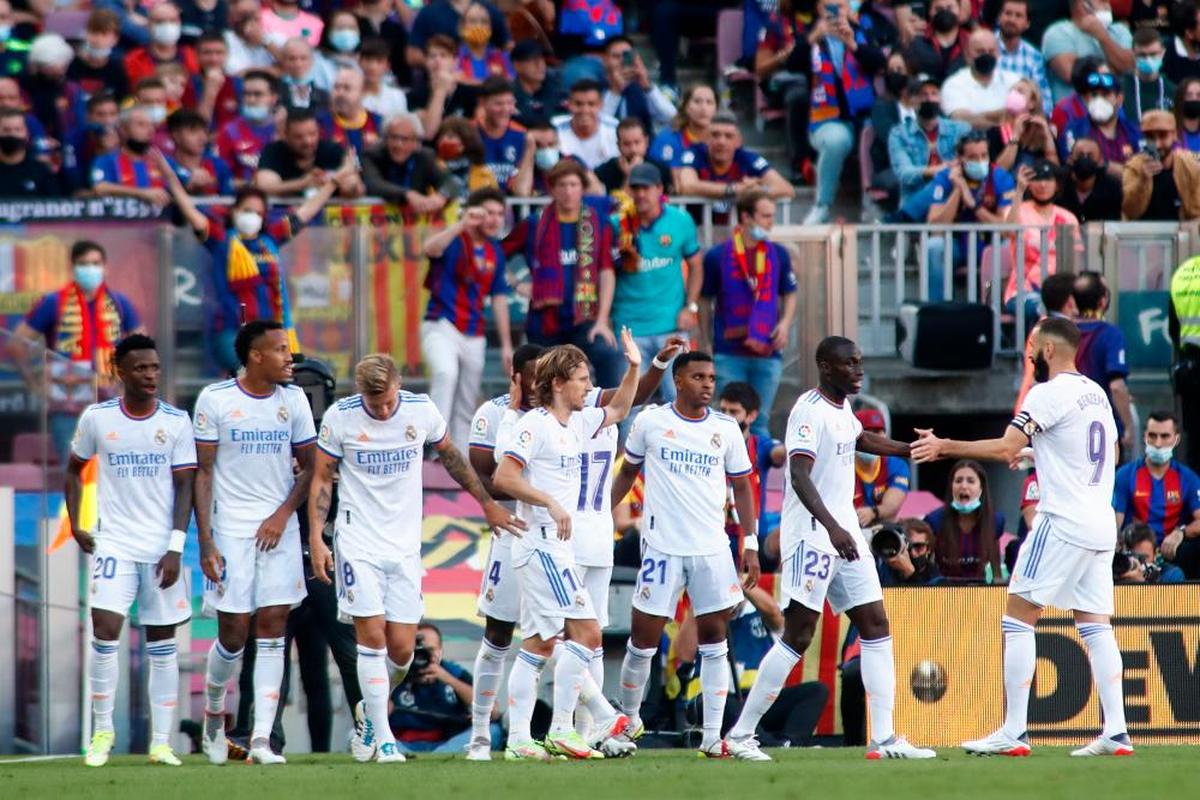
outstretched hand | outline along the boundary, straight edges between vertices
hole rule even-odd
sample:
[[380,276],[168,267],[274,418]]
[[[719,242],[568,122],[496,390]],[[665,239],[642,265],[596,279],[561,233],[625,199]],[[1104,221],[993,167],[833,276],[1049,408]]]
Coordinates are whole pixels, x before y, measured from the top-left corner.
[[640,349],[637,345],[631,332],[628,327],[622,327],[621,332],[621,340],[623,347],[625,357],[630,366],[640,368],[642,361],[642,357]]
[[934,435],[931,429],[913,429],[918,435],[918,439],[911,446],[911,456],[916,463],[926,463],[944,458],[943,451],[946,441]]

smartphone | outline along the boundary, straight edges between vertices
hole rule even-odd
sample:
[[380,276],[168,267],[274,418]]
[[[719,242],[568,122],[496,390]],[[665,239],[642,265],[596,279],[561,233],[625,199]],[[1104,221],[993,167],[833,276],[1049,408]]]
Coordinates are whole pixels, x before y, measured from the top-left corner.
[[635,52],[630,48],[622,53],[622,66],[628,68],[633,67],[635,63]]
[[1143,152],[1156,161],[1161,161],[1161,155],[1156,145],[1148,143],[1143,147]]
[[825,11],[830,20],[836,20],[840,14],[840,7],[835,4],[827,4],[825,7]]

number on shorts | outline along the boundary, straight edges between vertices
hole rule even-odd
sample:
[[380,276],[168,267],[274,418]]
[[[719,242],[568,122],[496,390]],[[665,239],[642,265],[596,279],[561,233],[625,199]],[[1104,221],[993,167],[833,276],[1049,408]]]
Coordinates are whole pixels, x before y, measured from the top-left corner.
[[345,587],[352,587],[355,582],[355,578],[352,566],[350,562],[347,561],[342,563],[342,569],[343,583]]
[[106,579],[111,579],[115,576],[117,564],[115,557],[110,556],[108,557],[99,557],[95,559],[93,574],[93,580]]
[[569,584],[572,592],[577,591],[579,587],[571,569],[566,567],[563,571],[563,576]]
[[656,560],[648,558],[643,560],[643,570],[641,574],[641,582],[647,584],[654,583],[654,572],[657,566],[659,574],[659,584],[665,584],[665,577],[666,563],[665,559]]
[[1089,460],[1094,466],[1094,470],[1088,485],[1097,485],[1100,481],[1106,458],[1106,436],[1104,426],[1101,421],[1097,420],[1091,423],[1088,431],[1087,454]]
[[[611,466],[612,456],[611,452],[591,452],[590,457],[585,453],[581,457],[580,489],[577,506],[577,511],[587,511],[590,502],[592,510],[597,512],[601,510],[606,482]],[[589,474],[597,476],[594,488],[589,492]],[[589,467],[589,463],[601,464],[599,472],[592,472]]]
[[[829,575],[832,559],[831,555],[823,554],[810,550],[806,554],[803,573],[808,576],[812,576],[822,580],[826,579]],[[816,567],[819,561],[820,567]]]
[[500,581],[501,577],[500,573],[501,569],[501,564],[499,560],[493,561],[488,574],[488,579],[495,587]]

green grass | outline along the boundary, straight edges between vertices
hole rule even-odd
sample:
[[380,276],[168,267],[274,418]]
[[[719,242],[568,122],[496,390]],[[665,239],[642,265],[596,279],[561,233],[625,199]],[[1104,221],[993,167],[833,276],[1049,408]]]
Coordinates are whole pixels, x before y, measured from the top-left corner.
[[425,756],[397,765],[355,764],[348,755],[291,756],[288,766],[269,768],[233,764],[212,768],[199,756],[187,756],[182,768],[152,767],[139,756],[119,756],[102,769],[88,769],[77,759],[32,763],[0,763],[0,796],[14,800],[91,798],[208,800],[354,797],[369,800],[400,797],[414,800],[526,798],[533,800],[623,798],[627,800],[798,798],[804,800],[926,800],[937,797],[1016,800],[1062,797],[1082,800],[1186,797],[1195,791],[1196,747],[1142,747],[1133,758],[1072,759],[1065,748],[1039,748],[1027,759],[973,758],[951,749],[929,762],[866,762],[858,749],[794,750],[771,751],[777,761],[767,764],[704,760],[684,751],[645,751],[627,760],[554,764],[472,763],[457,757]]

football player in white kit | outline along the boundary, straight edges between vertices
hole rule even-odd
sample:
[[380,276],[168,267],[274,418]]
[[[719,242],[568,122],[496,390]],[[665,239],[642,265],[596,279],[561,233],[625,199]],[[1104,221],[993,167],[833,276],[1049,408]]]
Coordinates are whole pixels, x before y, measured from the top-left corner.
[[[179,675],[174,631],[192,615],[189,582],[179,566],[191,512],[196,453],[188,414],[156,398],[161,367],[154,340],[135,333],[119,342],[113,354],[117,375],[123,385],[123,397],[88,406],[81,415],[71,447],[64,495],[74,538],[84,552],[91,554],[92,655],[88,668],[88,688],[91,698],[93,735],[84,760],[89,767],[106,765],[115,739],[112,717],[117,689],[119,640],[123,622],[136,599],[139,621],[146,629],[151,717],[150,762],[178,767],[181,763],[169,745],[177,702]],[[81,528],[82,470],[93,456],[98,460],[98,518],[94,532]]]
[[[387,717],[390,692],[404,680],[413,661],[417,626],[423,616],[421,544],[423,492],[422,465],[426,444],[435,448],[447,473],[481,504],[488,525],[502,533],[519,533],[521,528],[515,516],[488,495],[478,477],[448,436],[447,423],[427,395],[400,391],[401,377],[392,357],[383,353],[365,356],[354,369],[358,393],[337,403],[325,414],[318,439],[315,472],[308,502],[311,557],[314,575],[327,584],[336,575],[339,612],[353,619],[358,644],[357,671],[364,698],[354,714],[361,727],[351,749],[356,759],[364,762],[375,756],[380,763],[405,761],[395,742]],[[336,562],[321,536],[331,507],[333,479],[341,471],[335,531]]]
[[[234,674],[250,631],[251,614],[255,619],[254,714],[249,760],[259,764],[284,764],[286,759],[270,750],[269,737],[278,705],[284,666],[285,625],[290,608],[306,596],[297,510],[307,494],[311,478],[316,434],[310,405],[302,389],[291,384],[293,358],[287,333],[279,322],[259,320],[241,326],[234,345],[243,367],[239,377],[207,386],[196,401],[194,422],[199,468],[196,481],[195,506],[200,543],[200,566],[206,578],[204,600],[206,612],[218,614],[218,633],[207,658],[205,721],[201,747],[211,763],[223,764],[229,755],[223,729],[226,685]],[[293,458],[301,467],[294,476]]]
[[621,672],[620,705],[633,720],[634,737],[643,731],[638,716],[650,670],[665,624],[673,616],[681,591],[686,589],[696,615],[700,658],[704,732],[700,750],[706,757],[728,757],[720,732],[729,681],[727,626],[730,610],[744,599],[725,528],[726,481],[731,478],[736,509],[746,529],[743,561],[745,586],[753,586],[759,578],[755,503],[749,477],[752,467],[741,430],[732,417],[710,410],[716,379],[713,358],[697,350],[679,355],[672,368],[677,398],[671,403],[641,411],[626,442],[625,461],[612,489],[614,503],[625,497],[641,469],[645,468],[645,499],[642,529],[642,563],[633,599],[632,628]]
[[[634,400],[641,354],[628,331],[623,330],[622,340],[629,367],[621,385],[606,407],[584,407],[591,383],[588,361],[580,349],[569,345],[549,349],[537,362],[535,388],[537,408],[524,415],[500,444],[505,452],[493,478],[497,488],[519,501],[519,515],[527,519],[531,530],[513,545],[512,562],[521,591],[521,628],[526,637],[520,658],[543,658],[552,651],[558,634],[564,634],[564,652],[556,667],[552,723],[544,745],[548,754],[580,758],[601,758],[604,753],[591,747],[593,741],[623,738],[630,720],[614,711],[598,692],[591,694],[592,712],[600,733],[589,742],[574,729],[575,712],[583,687],[592,680],[588,669],[601,640],[599,617],[575,567],[573,517],[582,489],[583,458],[590,454],[585,442],[626,417]],[[635,747],[626,739],[620,752],[629,752]],[[532,740],[515,744],[534,748]]]
[[771,760],[759,747],[754,731],[810,643],[827,599],[835,615],[845,612],[860,632],[862,676],[869,710],[870,736],[866,759],[926,759],[936,757],[933,750],[915,747],[893,729],[895,669],[890,630],[874,560],[861,531],[853,504],[856,450],[883,456],[909,456],[909,445],[864,430],[852,411],[848,396],[860,392],[863,378],[862,354],[853,341],[834,335],[821,341],[814,354],[820,377],[819,387],[801,395],[789,415],[785,438],[791,476],[786,488],[781,523],[780,554],[785,610],[785,629],[760,664],[758,675],[739,718],[725,739],[732,755],[748,760]]
[[941,458],[990,459],[1015,464],[1022,460],[1021,450],[1031,444],[1037,467],[1040,497],[1031,532],[1021,547],[1008,588],[1008,602],[1001,626],[1005,641],[1003,673],[1007,709],[1002,727],[987,737],[962,744],[970,753],[1027,756],[1031,751],[1026,732],[1029,695],[1036,668],[1035,626],[1045,605],[1073,610],[1078,632],[1085,643],[1103,714],[1101,735],[1072,756],[1132,755],[1123,706],[1123,662],[1110,622],[1114,610],[1112,563],[1118,534],[1111,506],[1118,441],[1112,410],[1103,388],[1075,370],[1075,357],[1080,341],[1079,329],[1069,319],[1053,317],[1042,320],[1033,331],[1034,386],[1026,396],[1019,411],[1002,438],[971,442],[940,439],[922,429],[912,451],[918,463]]

